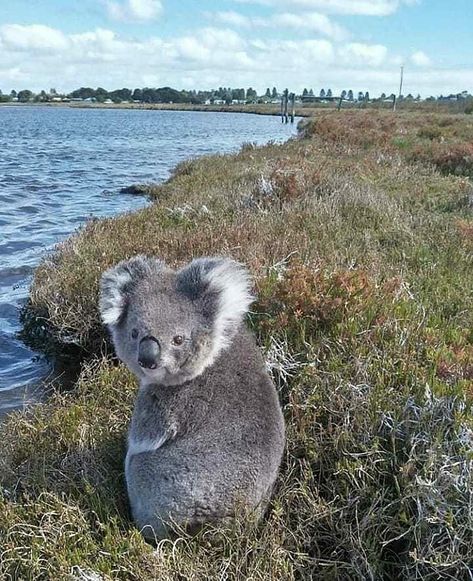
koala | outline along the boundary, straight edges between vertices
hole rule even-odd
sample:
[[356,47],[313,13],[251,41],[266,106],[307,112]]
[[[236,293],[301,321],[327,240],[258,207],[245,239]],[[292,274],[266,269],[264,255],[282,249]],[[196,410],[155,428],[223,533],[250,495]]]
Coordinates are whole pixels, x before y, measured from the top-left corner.
[[129,430],[125,469],[126,484],[133,518],[145,537],[150,541],[169,537],[175,524],[193,533],[207,522],[229,522],[242,507],[259,517],[264,511],[278,473],[285,441],[284,421],[276,392],[252,333],[246,327],[244,319],[252,300],[249,274],[242,265],[228,258],[197,258],[177,272],[156,258],[138,256],[122,262],[104,273],[101,280],[100,305],[102,320],[109,329],[117,355],[139,379],[140,383]]

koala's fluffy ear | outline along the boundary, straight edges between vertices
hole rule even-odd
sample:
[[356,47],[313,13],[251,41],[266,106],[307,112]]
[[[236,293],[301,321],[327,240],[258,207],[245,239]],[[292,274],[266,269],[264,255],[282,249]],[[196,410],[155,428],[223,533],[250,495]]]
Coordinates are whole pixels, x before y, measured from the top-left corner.
[[129,294],[137,282],[149,275],[154,271],[164,268],[164,263],[160,260],[143,256],[137,256],[123,261],[103,273],[100,285],[100,293],[99,306],[102,319],[105,324],[111,326],[115,325],[119,322],[125,311]]
[[190,264],[177,273],[177,289],[193,300],[200,300],[204,314],[210,320],[214,330],[216,343],[221,347],[226,346],[234,331],[241,323],[254,298],[251,294],[251,278],[246,268],[236,261],[226,258],[215,257],[194,259]]

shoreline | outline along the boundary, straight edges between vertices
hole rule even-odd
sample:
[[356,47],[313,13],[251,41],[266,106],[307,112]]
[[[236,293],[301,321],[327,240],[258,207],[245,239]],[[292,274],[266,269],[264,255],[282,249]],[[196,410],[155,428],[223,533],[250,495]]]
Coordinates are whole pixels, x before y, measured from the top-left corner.
[[[123,125],[121,119],[128,118],[127,124],[143,131],[143,136],[150,136],[150,126],[156,128],[157,132],[152,133],[153,143],[163,143],[158,132],[162,126],[167,126],[166,135],[177,133],[173,143],[156,166],[157,158],[143,160],[142,170],[131,170],[131,177],[104,161],[97,175],[92,176],[95,184],[102,184],[97,189],[98,195],[106,197],[107,202],[97,202],[94,211],[98,214],[105,210],[110,215],[117,215],[124,211],[130,211],[149,202],[148,187],[142,185],[147,181],[159,182],[167,179],[181,157],[194,157],[203,151],[221,153],[223,148],[237,152],[246,141],[282,141],[296,134],[296,125],[281,126],[275,118],[268,117],[220,116],[172,113],[154,115],[153,113],[91,113],[69,112],[63,108],[58,109],[37,106],[0,110],[0,117],[4,118],[9,133],[14,131],[16,123],[23,119],[28,123],[44,119],[58,127],[76,127],[75,119],[90,120],[93,128],[96,123],[110,123],[118,128]],[[29,392],[35,393],[49,375],[52,365],[46,366],[42,358],[38,357],[39,363],[33,363],[28,376],[28,385],[32,384]],[[3,407],[13,401],[19,409],[23,407],[22,388],[20,384],[12,389],[0,390],[0,414]],[[21,360],[15,361],[17,351],[14,351],[10,362],[2,368],[2,379],[5,386],[14,385],[14,380],[10,381],[10,368],[17,364],[23,369],[27,368]],[[58,225],[54,218],[35,243],[41,249],[40,240],[50,235]],[[126,157],[129,166],[134,167],[134,161],[140,160],[139,148],[134,148]],[[87,182],[87,176],[70,185],[71,191],[80,191]],[[87,131],[78,126],[71,138],[70,146]],[[90,201],[87,196],[81,204],[83,211],[83,224],[88,221],[86,209]],[[6,258],[16,264],[22,264],[22,254],[12,257],[8,252]],[[58,166],[66,176],[71,165],[62,160]],[[208,129],[210,134],[207,140],[203,141],[197,128]],[[118,145],[107,155],[107,159],[115,159],[114,150],[120,150],[126,146]],[[221,141],[215,127],[221,128],[225,135],[225,145]],[[15,348],[15,338],[7,335],[8,347]],[[180,136],[183,125],[189,128],[188,138]],[[68,204],[68,196],[58,202],[65,208]],[[10,200],[15,200],[14,190],[7,189]],[[0,324],[9,324],[11,320],[0,317]],[[22,291],[23,301],[27,300],[27,287]],[[72,235],[78,224],[70,227],[68,236]],[[18,316],[20,309],[13,311],[18,313],[12,324],[19,324]],[[105,137],[102,142],[106,148],[110,141]],[[64,132],[57,132],[59,143]],[[149,120],[143,128],[143,116]],[[114,176],[114,171],[120,174],[118,181]],[[18,356],[22,357],[22,351],[18,347]],[[135,200],[130,199],[130,192],[134,194]],[[139,185],[127,185],[137,181]],[[152,151],[160,149],[157,144]],[[74,208],[73,196],[70,202]],[[24,161],[25,168],[29,160]],[[176,147],[176,140],[181,144]],[[34,380],[29,379],[34,375]]]
[[[172,103],[96,103],[74,102],[40,102],[36,103],[2,102],[0,107],[42,107],[81,109],[138,110],[214,112],[223,113],[236,113],[275,116],[281,116],[280,106],[269,104],[239,105],[201,105]],[[394,114],[441,114],[464,115],[464,110],[455,103],[402,102],[397,104],[397,111],[393,112],[390,104],[370,103],[366,104],[357,102],[349,103],[344,102],[340,112],[370,111],[373,115],[384,112],[388,112]],[[309,104],[296,106],[295,113],[295,118],[310,118],[324,113],[337,111],[336,103],[325,103]]]
[[[203,112],[236,113],[251,114],[273,116],[281,116],[279,106],[257,105],[242,106],[238,105],[223,106],[217,105],[163,104],[121,103],[116,104],[106,103],[61,103],[0,103],[0,107],[43,107],[81,109],[139,110],[173,111],[188,112]],[[300,108],[296,113],[296,118],[313,116],[314,108]],[[322,106],[319,110],[323,110]]]

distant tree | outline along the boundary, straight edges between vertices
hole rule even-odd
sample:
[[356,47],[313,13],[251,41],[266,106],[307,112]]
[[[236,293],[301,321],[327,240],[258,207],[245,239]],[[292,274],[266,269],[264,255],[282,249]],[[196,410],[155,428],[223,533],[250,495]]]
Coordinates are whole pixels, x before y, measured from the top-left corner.
[[113,91],[109,93],[109,97],[116,103],[119,103],[125,101],[129,101],[132,97],[132,92],[130,89],[126,88],[121,88],[123,89],[118,89]]
[[309,96],[312,97],[314,96],[314,92],[312,88],[309,90]]
[[232,89],[232,99],[240,101],[245,99],[245,89],[241,88],[235,88],[237,89]]
[[304,88],[302,94],[303,98],[304,97],[308,96],[308,92],[307,88]]
[[0,102],[9,102],[11,99],[10,95],[4,95],[0,89]]
[[330,98],[334,95],[332,95],[332,90],[329,88],[326,94],[326,97]]
[[353,90],[350,89],[347,94],[347,97],[349,101],[353,101],[354,99],[354,97]]
[[417,101],[421,101],[421,95],[418,93],[415,100]]
[[246,92],[246,98],[249,100],[253,100],[257,98],[257,92],[251,87],[250,86]]
[[17,94],[18,100],[18,101],[23,102],[27,102],[31,100],[34,96],[33,92],[29,90],[22,90]]
[[364,96],[364,100],[368,102],[370,100],[370,96],[368,91],[367,91]]
[[49,101],[49,98],[45,90],[41,90],[41,91],[39,94],[35,95],[34,100],[36,102],[45,102]]
[[319,93],[320,98],[324,98],[325,96],[325,90],[322,88],[320,91],[320,95]]
[[[185,91],[179,91],[174,89],[170,87],[164,87],[156,89],[156,94],[159,102],[171,103],[188,103],[192,101],[192,95]],[[231,97],[231,91],[230,94]]]
[[358,96],[357,100],[359,101],[363,101],[364,99],[364,93],[361,91],[358,92]]
[[87,87],[82,87],[79,89],[75,90],[69,95],[71,98],[88,99],[94,97],[96,92],[93,88]]
[[15,98],[17,97],[17,92],[14,90],[13,89],[10,93],[10,98],[14,99]]
[[96,98],[98,102],[103,102],[109,98],[109,94],[108,91],[101,87],[98,87],[95,91],[95,98]]
[[155,102],[155,90],[150,88],[145,87],[141,90],[142,98],[142,102],[147,103],[151,103]]
[[271,98],[271,91],[269,87],[266,89],[265,96],[267,98]]
[[342,99],[346,99],[347,97],[347,92],[348,91],[344,90],[340,93],[342,94],[340,95]]
[[405,98],[406,100],[413,101],[414,99],[413,95],[409,93]]
[[138,88],[135,88],[132,94],[132,100],[141,102],[143,99],[143,93],[142,89]]
[[276,88],[277,87],[273,87],[272,90],[271,97],[274,99],[278,97],[278,92]]
[[380,100],[384,101],[386,99],[386,95],[383,91],[383,93],[381,93],[380,98]]
[[231,89],[231,96],[232,100],[238,100],[239,98],[239,89],[237,88],[233,88],[235,89]]

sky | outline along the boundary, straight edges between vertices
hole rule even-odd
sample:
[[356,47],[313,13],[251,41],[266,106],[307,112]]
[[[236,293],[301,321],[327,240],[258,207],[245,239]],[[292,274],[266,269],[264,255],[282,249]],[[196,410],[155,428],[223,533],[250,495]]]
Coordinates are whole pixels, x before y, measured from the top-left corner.
[[261,94],[268,86],[299,92],[304,88],[331,89],[336,94],[342,90],[367,91],[374,96],[398,91],[400,67],[404,66],[404,93],[424,96],[473,91],[473,0],[288,0],[0,0],[0,88],[4,93],[14,89],[70,91],[81,86],[103,87],[107,89],[170,86],[179,89],[208,89],[223,86],[254,88]]

